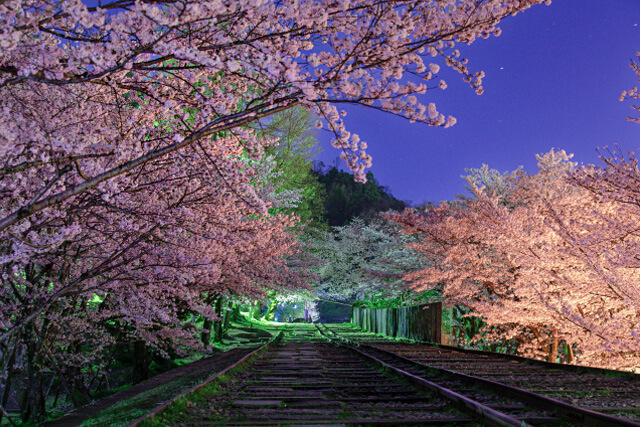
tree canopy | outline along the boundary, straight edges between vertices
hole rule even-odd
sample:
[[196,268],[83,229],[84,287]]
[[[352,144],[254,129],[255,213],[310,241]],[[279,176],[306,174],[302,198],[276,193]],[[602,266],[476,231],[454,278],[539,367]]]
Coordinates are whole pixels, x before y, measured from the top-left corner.
[[444,282],[444,298],[449,305],[460,304],[472,309],[488,326],[477,339],[511,346],[523,355],[557,361],[560,347],[565,350],[564,360],[605,367],[631,369],[638,366],[640,339],[635,332],[640,324],[640,296],[638,292],[637,232],[638,216],[635,190],[638,178],[635,158],[624,159],[604,158],[606,168],[578,167],[565,152],[552,150],[537,157],[539,170],[536,174],[517,173],[509,177],[508,204],[500,202],[504,196],[480,189],[472,183],[473,198],[457,204],[442,204],[421,212],[410,210],[389,216],[404,227],[405,232],[423,237],[412,248],[433,258],[435,262],[405,277],[417,289],[427,289]]
[[[221,295],[255,298],[285,290],[305,290],[307,279],[286,260],[299,251],[299,218],[290,210],[295,206],[304,221],[320,212],[321,188],[311,181],[306,166],[310,116],[286,111],[298,106],[319,118],[317,125],[333,132],[333,144],[360,183],[372,161],[365,142],[346,128],[342,103],[380,110],[431,126],[450,127],[456,119],[439,112],[428,91],[446,89],[446,84],[438,75],[441,65],[454,69],[477,93],[482,93],[482,71],[472,71],[455,46],[499,33],[498,22],[544,0],[462,0],[446,2],[367,0],[325,1],[220,1],[216,0],[138,1],[109,0],[90,5],[78,1],[11,0],[0,3],[0,314],[0,380],[6,385],[0,406],[5,406],[10,390],[20,384],[22,421],[41,420],[50,408],[46,390],[63,390],[75,406],[91,400],[110,363],[109,356],[118,342],[134,342],[141,348],[163,355],[196,349],[206,331],[195,319],[220,320],[219,303]],[[304,122],[301,132],[277,128],[285,113]],[[374,202],[383,198],[374,182],[353,198]],[[344,183],[345,218],[360,211],[348,205],[349,187]],[[281,136],[282,145],[274,147],[274,136]]]
[[375,217],[377,213],[392,210],[400,211],[406,207],[406,203],[395,198],[386,187],[380,186],[372,173],[367,173],[367,183],[354,182],[350,173],[341,171],[336,167],[327,168],[320,164],[316,164],[315,172],[318,180],[326,188],[326,199],[324,205],[326,218],[330,226],[343,226],[353,219],[358,217],[369,220]]

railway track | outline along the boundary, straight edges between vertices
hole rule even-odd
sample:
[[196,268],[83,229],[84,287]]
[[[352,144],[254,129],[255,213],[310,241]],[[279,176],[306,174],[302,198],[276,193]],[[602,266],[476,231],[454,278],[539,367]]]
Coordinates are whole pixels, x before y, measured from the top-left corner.
[[[627,419],[615,417],[528,392],[506,383],[508,378],[516,378],[521,383],[529,377],[534,389],[550,382],[549,376],[536,383],[537,370],[530,370],[531,366],[510,360],[474,357],[464,353],[432,346],[403,344],[388,340],[342,325],[321,325],[293,324],[286,328],[281,339],[253,356],[250,361],[203,387],[199,386],[163,410],[135,422],[139,426],[264,425],[364,425],[533,426],[640,426],[632,417],[637,413],[638,400],[626,399],[633,408],[625,412]],[[491,380],[469,375],[474,369],[494,376]],[[595,387],[592,378],[587,383]]]
[[[320,327],[328,335],[347,343],[358,346],[358,350],[382,362],[399,368],[412,375],[437,382],[444,381],[454,391],[490,405],[495,396],[510,397],[515,403],[506,406],[492,405],[502,412],[532,424],[541,425],[565,422],[570,425],[617,426],[640,426],[640,376],[598,369],[588,369],[552,364],[536,363],[480,352],[465,352],[433,345],[400,343],[364,332],[350,325],[332,325],[329,329],[325,325]],[[478,394],[481,389],[485,394]]]
[[600,414],[601,418],[578,417],[554,407],[542,407],[534,402],[457,376],[450,372],[428,367],[393,354],[381,347],[395,345],[377,338],[379,348],[345,342],[345,335],[357,336],[354,330],[330,327],[337,335],[322,325],[290,324],[280,342],[257,354],[241,368],[190,394],[138,424],[142,426],[161,425],[216,425],[235,426],[336,424],[341,425],[415,425],[529,426],[575,426],[640,425],[628,420],[623,420]]
[[174,408],[170,406],[164,413],[156,414],[154,420],[148,420],[139,425],[216,425],[235,426],[336,424],[341,425],[450,425],[483,425],[470,412],[461,410],[438,394],[384,373],[379,366],[365,361],[361,356],[344,346],[337,346],[321,336],[312,325],[296,325],[287,331],[279,344],[256,356],[245,369],[228,375],[213,389],[202,389],[197,396],[184,396],[188,403],[182,402]]

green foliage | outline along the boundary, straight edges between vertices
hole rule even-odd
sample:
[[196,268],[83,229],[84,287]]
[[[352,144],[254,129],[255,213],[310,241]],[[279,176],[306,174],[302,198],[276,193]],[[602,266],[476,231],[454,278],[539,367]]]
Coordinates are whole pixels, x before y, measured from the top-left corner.
[[442,292],[441,288],[435,288],[430,290],[418,292],[407,290],[399,295],[395,292],[384,290],[373,292],[367,295],[365,299],[355,301],[352,305],[357,307],[368,308],[395,308],[405,306],[417,305],[440,301],[442,296]]
[[327,196],[324,206],[328,223],[332,226],[343,226],[357,216],[367,220],[375,216],[379,212],[384,212],[390,209],[400,211],[406,207],[406,203],[397,199],[390,194],[388,188],[379,185],[371,172],[367,172],[367,180],[365,184],[355,182],[352,174],[337,169],[337,167],[327,168],[320,161],[313,170],[318,180],[326,189]]
[[209,396],[220,392],[222,385],[228,382],[229,377],[225,375],[219,377],[214,381],[191,393],[177,400],[156,416],[144,420],[139,424],[143,427],[147,427],[164,426],[168,425],[169,419],[172,425],[189,414],[191,408],[201,402],[205,402]]
[[312,160],[320,151],[318,144],[314,123],[316,119],[305,109],[298,107],[282,111],[269,117],[267,121],[259,123],[259,132],[267,137],[278,138],[278,144],[265,149],[265,156],[273,156],[275,160],[276,183],[278,188],[277,193],[295,190],[301,194],[294,208],[278,208],[279,211],[294,212],[307,227],[326,229],[324,208],[326,192],[313,170]]
[[256,302],[251,306],[250,317],[253,319],[259,320],[262,316],[262,303],[258,302]]
[[271,184],[277,186],[276,195],[292,191],[298,192],[301,196],[295,203],[295,207],[277,207],[272,211],[291,212],[297,215],[308,231],[315,229],[328,230],[328,226],[341,226],[358,216],[367,219],[372,218],[376,213],[391,210],[403,211],[407,204],[392,196],[387,188],[380,186],[371,172],[367,173],[367,184],[356,183],[351,173],[340,171],[335,167],[327,168],[319,161],[314,168],[312,160],[320,151],[314,124],[317,119],[303,108],[291,108],[270,116],[267,120],[258,123],[257,131],[266,137],[278,139],[277,145],[265,148],[265,159],[273,157],[275,162]]
[[472,310],[462,305],[456,305],[451,308],[443,308],[443,317],[442,322],[443,328],[443,332],[453,337],[456,344],[465,347],[473,347],[486,351],[488,343],[484,342],[483,338],[477,339],[486,335],[486,324],[481,317],[472,315]]

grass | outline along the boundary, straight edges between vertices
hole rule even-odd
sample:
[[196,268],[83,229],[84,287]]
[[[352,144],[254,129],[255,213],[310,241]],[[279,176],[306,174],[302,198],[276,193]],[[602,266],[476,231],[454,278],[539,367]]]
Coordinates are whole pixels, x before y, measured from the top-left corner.
[[128,422],[138,418],[153,410],[157,403],[170,396],[177,394],[191,386],[192,382],[178,379],[141,393],[129,399],[121,401],[102,411],[96,416],[82,423],[81,427],[96,426],[120,426]]
[[[206,373],[205,375],[197,374],[181,377],[139,394],[129,399],[121,401],[102,411],[96,416],[82,423],[80,427],[103,427],[120,426],[126,423],[134,420],[152,411],[159,403],[179,394],[205,380],[212,373]],[[192,401],[196,398],[216,392],[220,384],[224,384],[228,379],[224,376],[183,398],[179,399],[167,409],[172,408],[176,405],[181,411],[188,401]],[[228,372],[234,372],[236,368]]]
[[[234,374],[247,370],[250,365],[250,361],[249,364],[243,364],[232,369],[222,376],[189,394],[176,400],[159,413],[142,421],[140,427],[159,427],[181,423],[189,420],[190,413],[194,408],[198,408],[199,404],[207,402],[211,397],[224,392],[225,386],[231,382]],[[215,422],[224,420],[222,416],[214,413],[205,418],[209,421]]]
[[174,424],[183,421],[192,408],[198,406],[198,403],[204,402],[210,396],[219,393],[221,389],[221,385],[228,382],[228,376],[225,375],[218,378],[216,381],[212,382],[188,395],[177,400],[160,413],[153,417],[143,420],[140,425],[142,427],[161,427],[170,424]]
[[[179,394],[200,383],[214,373],[198,371],[169,381],[152,389],[141,393],[129,399],[123,400],[100,412],[95,416],[81,424],[81,427],[102,427],[121,426],[150,412],[161,402]],[[256,328],[255,322],[249,322],[245,319],[240,320],[233,322],[225,342],[216,344],[216,349],[225,352],[237,348],[255,347],[259,343],[238,336],[248,332],[240,328]],[[179,359],[173,362],[175,366],[181,366],[203,358],[203,356],[186,359]],[[202,389],[214,391],[208,385]],[[263,343],[268,338],[264,337]],[[259,327],[255,329],[265,329]],[[123,389],[128,387],[120,387]]]

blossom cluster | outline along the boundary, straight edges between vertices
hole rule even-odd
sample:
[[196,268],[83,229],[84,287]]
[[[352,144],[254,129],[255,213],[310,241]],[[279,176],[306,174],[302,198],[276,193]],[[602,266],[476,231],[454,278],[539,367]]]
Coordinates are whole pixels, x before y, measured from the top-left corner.
[[[270,214],[270,204],[285,200],[254,184],[262,172],[252,165],[274,141],[256,134],[250,125],[269,115],[300,105],[318,116],[335,135],[334,145],[360,182],[373,162],[366,143],[347,129],[340,104],[353,104],[373,108],[433,126],[451,127],[456,122],[425,100],[428,90],[445,87],[438,63],[456,69],[479,93],[483,74],[470,71],[454,46],[497,33],[497,22],[544,0],[454,0],[441,2],[370,0],[318,1],[314,0],[252,1],[188,0],[166,1],[103,1],[91,7],[80,0],[10,0],[0,3],[0,282],[0,337],[4,355],[15,351],[19,360],[3,358],[2,373],[27,371],[36,376],[27,388],[37,400],[45,377],[55,371],[81,391],[92,382],[82,364],[96,365],[116,339],[141,340],[158,351],[196,345],[190,313],[212,320],[211,296],[226,293],[249,296],[277,288],[302,286],[299,275],[286,268],[285,257],[296,250],[295,238],[289,233],[295,217]],[[295,203],[294,193],[285,197]]]
[[566,350],[565,361],[618,369],[636,369],[640,339],[635,332],[640,324],[640,300],[637,252],[640,241],[637,231],[640,213],[637,208],[639,176],[635,158],[619,160],[604,157],[605,168],[590,166],[578,167],[565,152],[553,150],[538,157],[538,174],[529,175],[521,171],[506,176],[508,185],[497,179],[495,188],[481,187],[470,181],[473,198],[454,204],[443,204],[423,212],[410,211],[392,216],[408,233],[421,235],[423,239],[411,247],[432,258],[433,264],[406,277],[419,290],[444,282],[444,293],[448,304],[460,304],[470,308],[487,323],[486,335],[478,338],[504,344],[508,342],[523,355],[557,361],[560,344]]

